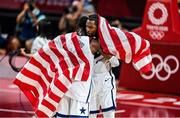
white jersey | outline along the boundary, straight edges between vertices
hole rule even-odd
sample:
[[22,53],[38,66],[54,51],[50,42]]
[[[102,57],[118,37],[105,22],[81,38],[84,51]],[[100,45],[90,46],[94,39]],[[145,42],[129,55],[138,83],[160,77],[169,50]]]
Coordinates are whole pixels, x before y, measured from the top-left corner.
[[104,60],[104,58],[102,55],[98,57],[94,60],[94,67],[93,76],[101,76],[101,74],[104,74],[109,75],[109,71],[110,71],[112,67],[116,67],[119,66],[119,62],[117,58],[114,56],[113,56],[108,60]]
[[48,39],[40,36],[38,36],[38,38],[37,36],[33,42],[32,48],[31,49],[31,53],[34,54],[41,48],[46,45],[49,41]]
[[[92,76],[91,76],[92,74],[92,70],[90,70],[90,75],[87,81],[77,81],[77,80],[72,82],[72,84],[67,93],[65,93],[65,96],[70,97],[72,99],[73,99],[83,102],[89,102],[90,92],[91,80]],[[89,41],[89,37],[85,36],[80,36],[80,44],[83,51],[87,51],[87,53],[84,53],[86,57],[89,61],[90,65],[94,66],[93,65],[93,63],[94,57],[92,53],[91,53]],[[71,41],[66,41],[67,46],[68,45],[71,45]],[[59,40],[59,38],[56,39]],[[61,44],[60,42],[59,44]]]
[[102,112],[106,112],[110,110],[114,110],[116,106],[115,103],[116,94],[115,79],[114,75],[112,72],[111,68],[119,65],[119,62],[117,58],[113,56],[108,60],[103,58],[105,57],[102,56],[100,56],[96,58],[94,62],[93,74],[92,85],[92,92],[90,104],[90,113],[93,114],[99,113],[100,106],[102,111]]
[[[119,66],[119,60],[114,56],[112,56],[109,60],[105,59],[104,58],[102,55],[98,57],[94,60],[93,75],[93,84],[94,85],[96,86],[93,86],[93,89],[96,90],[97,87],[98,89],[98,86],[94,84],[94,83],[103,83],[101,82],[105,81],[110,78],[115,79],[115,77],[113,73],[112,72],[112,67],[116,67]],[[108,88],[105,86],[103,86],[103,88]],[[106,86],[111,86],[112,84],[108,85]],[[114,82],[116,81],[114,80],[113,80]]]

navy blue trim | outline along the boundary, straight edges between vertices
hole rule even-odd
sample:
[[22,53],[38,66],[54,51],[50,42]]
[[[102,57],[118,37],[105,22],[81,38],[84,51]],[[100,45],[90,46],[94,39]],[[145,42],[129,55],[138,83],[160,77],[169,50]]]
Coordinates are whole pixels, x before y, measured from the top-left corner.
[[[97,64],[99,61],[103,60],[103,57],[98,60],[97,59],[95,63]],[[97,58],[101,56],[101,55],[97,57],[95,58]]]
[[103,58],[98,60],[97,59],[96,64],[98,63],[98,62],[103,60]]
[[112,83],[111,95],[113,106],[112,106],[108,108],[101,109],[103,113],[104,112],[111,111],[111,110],[115,110],[116,109],[113,97],[113,89],[115,88],[113,82],[113,77],[111,72],[112,72],[110,69],[109,73],[111,77],[111,85]]
[[58,113],[55,113],[57,114],[53,117],[61,117],[68,118],[66,117],[70,118],[72,117],[79,118],[88,118],[88,116],[84,116],[72,115],[66,115]]
[[100,110],[96,110],[94,111],[90,111],[90,114],[95,114],[100,113]]
[[102,109],[101,108],[102,112],[112,111],[110,110],[115,110],[116,108],[117,107],[113,106],[108,108]]
[[113,71],[111,69],[110,72],[109,71],[111,78],[112,76],[111,83],[112,85],[111,94],[113,106],[115,109],[115,105],[113,95],[113,89],[115,88],[113,84],[113,77],[111,72]]
[[90,96],[92,83],[92,77],[91,80],[89,91],[88,94],[86,101],[87,104]]
[[[113,106],[112,106],[108,108],[101,109],[102,112],[106,112],[109,111],[117,109],[116,108],[113,97],[113,89],[115,88],[113,82],[113,77],[111,73],[112,71],[111,70],[109,71],[111,78],[111,85],[112,83],[111,95]],[[90,114],[96,114],[100,112],[100,110],[95,110],[97,111],[90,111]]]

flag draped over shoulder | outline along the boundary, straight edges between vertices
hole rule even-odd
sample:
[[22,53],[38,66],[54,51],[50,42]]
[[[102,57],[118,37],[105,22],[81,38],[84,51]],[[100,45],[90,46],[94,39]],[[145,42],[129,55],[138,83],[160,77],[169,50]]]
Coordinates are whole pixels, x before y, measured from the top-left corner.
[[75,33],[70,33],[65,35],[61,35],[56,38],[48,43],[48,45],[39,50],[29,61],[24,67],[18,74],[14,82],[24,93],[31,103],[38,117],[52,117],[53,114],[55,110],[56,110],[61,99],[71,86],[73,80],[72,79],[80,81],[85,81],[89,78],[91,66],[89,62],[90,61],[83,50],[82,50],[80,42],[79,43],[80,37]]
[[150,44],[147,40],[143,39],[139,36],[136,34],[132,32],[129,32],[123,31],[117,28],[113,27],[112,28],[106,20],[106,19],[100,16],[98,18],[98,33],[100,41],[101,46],[104,52],[108,54],[114,55],[120,59],[126,62],[126,63],[130,63],[132,61],[133,64],[135,68],[136,69],[141,72],[144,73],[145,73],[151,70],[152,66],[152,59],[150,49]]

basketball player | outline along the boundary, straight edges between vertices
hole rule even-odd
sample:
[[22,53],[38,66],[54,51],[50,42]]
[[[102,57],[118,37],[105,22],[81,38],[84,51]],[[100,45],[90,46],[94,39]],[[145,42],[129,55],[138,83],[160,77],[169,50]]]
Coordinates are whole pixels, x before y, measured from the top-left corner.
[[114,74],[112,72],[112,67],[115,67],[119,65],[119,60],[114,56],[106,56],[100,55],[96,58],[95,58],[93,70],[93,75],[92,82],[93,80],[92,89],[90,104],[90,118],[96,118],[98,113],[100,112],[100,107],[103,114],[104,118],[114,118],[115,116],[116,101],[115,103],[116,95],[115,77]]
[[[150,53],[149,43],[147,40],[140,38],[137,34],[128,32],[122,33],[119,28],[119,30],[109,26],[108,22],[100,20],[99,27],[98,26],[98,21],[100,17],[98,19],[98,15],[94,14],[89,16],[87,21],[86,24],[86,31],[88,36],[97,39],[101,38],[102,43],[104,43],[100,45],[103,46],[105,53],[108,53],[115,56],[120,59],[120,56],[124,58],[121,59],[123,60],[127,63],[129,63],[129,61],[132,61],[136,69],[140,71],[140,73],[145,73],[151,70],[152,66],[152,59]],[[104,67],[101,68],[105,68],[105,66],[108,61],[108,59],[101,59],[103,60],[99,65],[98,70],[94,69],[95,73],[92,75],[96,76],[93,79],[95,83],[94,93],[96,97],[95,96],[93,102],[96,101],[98,102],[94,104],[97,106],[95,108],[92,104],[91,110],[91,114],[95,113],[96,114],[98,111],[99,106],[101,106],[103,112],[107,112],[108,113],[103,113],[104,117],[109,117],[113,118],[114,116],[114,111],[111,109],[115,109],[114,105],[112,106],[109,100],[111,99],[107,99],[98,96],[104,96],[108,97],[108,95],[106,95],[106,89],[104,89],[104,92],[100,92],[101,86],[103,86],[103,80],[106,81],[106,78],[111,78],[106,74],[107,75],[97,77],[97,71],[99,74],[99,72],[103,73],[103,71],[107,73],[107,70],[109,71],[109,69],[101,71],[100,65]],[[117,45],[113,42],[123,43],[123,45],[127,47],[125,47],[118,45]],[[131,47],[135,48],[136,52],[135,53],[130,50],[134,49],[126,49]],[[96,81],[97,78],[101,78],[102,82]],[[104,52],[100,51],[100,54],[104,55]],[[96,117],[96,115],[90,115],[93,117]],[[144,47],[141,45],[145,45]],[[105,100],[102,100],[100,99],[104,99]],[[118,46],[118,48],[115,47]],[[123,55],[126,54],[126,56]],[[110,64],[113,65],[113,63]],[[101,28],[106,28],[104,29]],[[104,34],[107,33],[106,35]],[[117,35],[115,34],[118,33]],[[143,59],[141,58],[144,57]]]
[[[72,85],[69,90],[64,96],[60,102],[57,110],[56,111],[55,117],[88,117],[89,115],[89,103],[91,84],[91,75],[90,75],[87,81],[78,81],[76,80],[72,82]],[[93,65],[94,56],[92,55],[99,49],[99,45],[97,41],[96,40],[92,40],[89,44],[89,37],[85,36],[82,36],[85,34],[84,29],[84,28],[86,24],[87,17],[82,17],[79,21],[77,31],[78,36],[79,34],[80,40],[79,40],[82,49],[87,51],[87,57],[89,61],[90,59],[90,64]],[[71,39],[68,41],[65,42],[69,42],[69,46],[71,41]],[[59,40],[59,38],[58,38],[54,40]],[[92,74],[92,73],[93,72],[89,73]],[[68,46],[68,43],[67,44]]]

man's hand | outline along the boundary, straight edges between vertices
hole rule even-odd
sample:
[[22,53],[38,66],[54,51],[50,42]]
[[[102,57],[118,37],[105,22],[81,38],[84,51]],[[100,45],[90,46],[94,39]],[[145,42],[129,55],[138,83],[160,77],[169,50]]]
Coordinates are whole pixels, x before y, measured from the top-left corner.
[[26,12],[29,10],[29,7],[27,3],[25,3],[23,7],[23,9],[18,15],[16,19],[16,23],[18,23],[18,24],[23,22],[24,21]]
[[29,10],[29,6],[26,2],[23,7],[24,12],[25,11],[28,11]]
[[21,49],[21,54],[26,57],[30,58],[34,55],[32,54],[30,54],[25,52],[25,48],[21,48],[20,51]]
[[25,48],[21,48],[20,51],[21,49],[21,53],[24,57],[25,56],[28,54],[25,52]]
[[103,57],[108,60],[112,57],[112,55],[108,55],[104,53],[102,53]]

